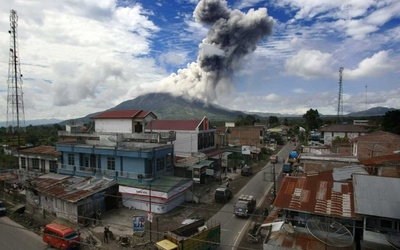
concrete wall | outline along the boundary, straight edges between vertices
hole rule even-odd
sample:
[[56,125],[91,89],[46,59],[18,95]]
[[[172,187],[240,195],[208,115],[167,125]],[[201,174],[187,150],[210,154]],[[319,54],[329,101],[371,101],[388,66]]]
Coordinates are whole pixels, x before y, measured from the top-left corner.
[[243,127],[238,127],[230,128],[229,127],[230,133],[227,134],[227,138],[228,144],[254,146],[264,142],[262,140],[264,134],[263,133],[263,127],[245,126]]
[[120,133],[132,133],[133,125],[133,120],[129,119],[95,119],[95,131],[97,132],[101,132],[105,133],[109,132]]

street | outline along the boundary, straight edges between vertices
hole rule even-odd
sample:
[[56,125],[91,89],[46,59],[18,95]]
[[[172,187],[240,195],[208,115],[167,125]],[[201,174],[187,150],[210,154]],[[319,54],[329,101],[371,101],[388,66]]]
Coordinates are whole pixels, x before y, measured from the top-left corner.
[[295,148],[295,144],[288,143],[278,152],[279,163],[275,164],[268,163],[263,169],[253,176],[245,186],[221,209],[210,219],[222,222],[221,223],[221,243],[218,249],[224,250],[233,249],[237,249],[246,232],[248,227],[251,222],[251,217],[247,219],[245,218],[239,218],[234,215],[233,208],[240,194],[249,194],[254,196],[257,200],[257,207],[262,206],[267,195],[271,192],[271,190],[275,182],[266,180],[265,176],[273,173],[272,168],[275,165],[275,175],[277,176],[281,173],[283,160],[287,158],[290,152]]
[[47,245],[43,242],[41,237],[18,224],[13,221],[4,215],[3,217],[0,217],[0,249],[4,249],[23,250],[30,249],[34,250],[47,249]]

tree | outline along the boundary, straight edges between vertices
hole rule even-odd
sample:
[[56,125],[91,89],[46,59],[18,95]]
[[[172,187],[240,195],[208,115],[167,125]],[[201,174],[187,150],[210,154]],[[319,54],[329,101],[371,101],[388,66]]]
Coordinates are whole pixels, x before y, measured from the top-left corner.
[[235,124],[238,126],[244,126],[249,125],[253,126],[256,122],[260,122],[260,119],[256,118],[257,117],[250,115],[245,116],[247,117],[243,117],[243,115],[238,115],[235,121]]
[[289,126],[289,122],[287,117],[285,117],[284,120],[283,124],[286,126]]
[[309,131],[314,129],[318,129],[322,124],[322,120],[320,117],[317,108],[316,110],[310,109],[303,116],[303,118],[305,121],[306,126]]
[[279,124],[279,120],[277,116],[269,116],[268,121],[269,126],[272,127],[277,126]]
[[384,117],[382,123],[383,130],[388,132],[398,134],[400,135],[400,110],[393,110],[395,111],[390,111],[386,112]]

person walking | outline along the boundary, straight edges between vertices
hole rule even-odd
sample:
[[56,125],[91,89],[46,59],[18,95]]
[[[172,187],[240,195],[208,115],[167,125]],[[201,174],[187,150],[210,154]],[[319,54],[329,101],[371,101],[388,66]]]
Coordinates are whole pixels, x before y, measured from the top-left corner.
[[226,182],[226,187],[229,188],[230,183],[228,178]]
[[103,240],[104,243],[108,243],[108,232],[109,234],[108,230],[109,231],[108,227],[104,227]]

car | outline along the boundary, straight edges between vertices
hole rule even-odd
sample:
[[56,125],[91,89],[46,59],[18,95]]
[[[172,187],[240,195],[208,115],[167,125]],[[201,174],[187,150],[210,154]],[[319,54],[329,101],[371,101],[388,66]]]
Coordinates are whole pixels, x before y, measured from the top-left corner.
[[3,201],[0,201],[0,215],[6,215],[7,210],[5,205]]
[[241,170],[241,175],[244,176],[248,176],[252,175],[253,171],[251,167],[247,165],[245,165]]
[[227,203],[233,196],[233,194],[231,190],[227,187],[218,187],[215,192],[214,196],[215,202],[220,203]]
[[278,163],[278,155],[271,155],[270,158],[270,162],[273,163]]

